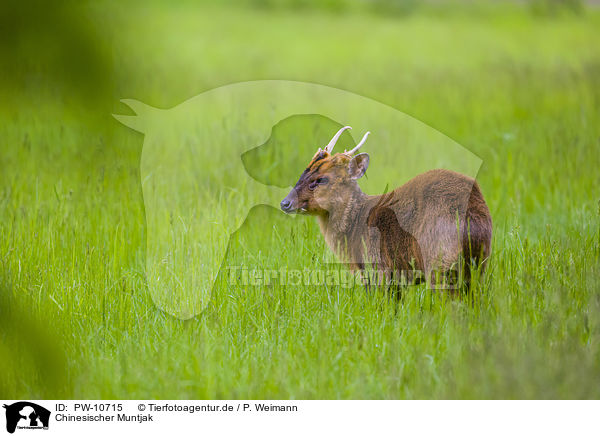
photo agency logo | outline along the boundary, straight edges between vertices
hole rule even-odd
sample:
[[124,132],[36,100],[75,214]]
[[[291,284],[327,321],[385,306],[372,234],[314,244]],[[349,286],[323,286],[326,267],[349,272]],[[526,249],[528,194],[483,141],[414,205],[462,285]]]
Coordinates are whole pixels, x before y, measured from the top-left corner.
[[[489,249],[480,237],[470,240],[465,233],[473,206],[481,200],[475,179],[482,160],[445,135],[402,112],[371,99],[347,91],[310,83],[283,81],[257,81],[232,84],[200,94],[168,110],[158,109],[134,100],[122,100],[136,115],[114,115],[121,123],[144,134],[140,173],[146,217],[146,282],[157,307],[183,320],[203,312],[218,285],[241,289],[252,281],[264,287],[265,271],[297,271],[331,269],[350,271],[363,284],[399,281],[432,283],[438,272],[457,271],[460,251],[469,243],[486,255]],[[299,273],[291,272],[291,276],[279,274],[278,285],[294,287]],[[243,277],[244,271],[262,269],[260,280]],[[308,217],[296,218],[299,214],[315,216],[319,227],[307,224]],[[331,279],[343,283],[351,282],[345,273]],[[441,198],[456,185],[449,204]],[[385,271],[372,280],[368,270]],[[318,278],[307,283],[328,283]],[[430,178],[417,178],[425,172]]]
[[8,433],[14,433],[16,429],[23,430],[21,429],[30,430],[42,429],[47,430],[49,427],[49,423],[51,412],[47,409],[37,404],[31,402],[21,401],[8,405],[4,405],[6,418],[6,429]]

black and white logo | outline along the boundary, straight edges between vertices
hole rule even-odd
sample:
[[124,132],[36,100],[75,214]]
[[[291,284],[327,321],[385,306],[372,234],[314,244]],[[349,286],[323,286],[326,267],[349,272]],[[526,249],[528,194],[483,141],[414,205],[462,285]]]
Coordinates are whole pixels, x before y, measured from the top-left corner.
[[6,410],[6,430],[10,433],[14,433],[16,429],[48,429],[50,416],[51,412],[45,408],[34,403],[25,401],[21,401],[8,405],[2,405]]

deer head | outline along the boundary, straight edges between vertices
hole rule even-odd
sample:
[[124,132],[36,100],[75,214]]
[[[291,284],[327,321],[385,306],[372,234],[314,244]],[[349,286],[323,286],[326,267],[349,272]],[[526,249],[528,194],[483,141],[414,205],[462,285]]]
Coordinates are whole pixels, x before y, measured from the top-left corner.
[[323,215],[339,207],[343,207],[356,193],[361,193],[356,180],[364,175],[369,165],[369,155],[365,153],[355,154],[365,142],[370,132],[366,133],[360,142],[351,150],[342,153],[332,154],[333,149],[337,141],[344,131],[352,127],[346,126],[338,131],[324,149],[319,148],[302,174],[295,186],[280,204],[282,210],[287,213],[299,213],[313,215]]

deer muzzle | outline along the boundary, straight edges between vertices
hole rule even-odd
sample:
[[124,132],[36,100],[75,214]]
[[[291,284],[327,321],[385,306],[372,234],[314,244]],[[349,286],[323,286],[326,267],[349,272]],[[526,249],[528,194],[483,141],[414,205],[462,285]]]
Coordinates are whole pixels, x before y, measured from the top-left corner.
[[293,188],[284,199],[280,203],[281,210],[288,214],[300,212],[304,212],[301,208],[299,211],[299,202],[297,193],[295,189]]

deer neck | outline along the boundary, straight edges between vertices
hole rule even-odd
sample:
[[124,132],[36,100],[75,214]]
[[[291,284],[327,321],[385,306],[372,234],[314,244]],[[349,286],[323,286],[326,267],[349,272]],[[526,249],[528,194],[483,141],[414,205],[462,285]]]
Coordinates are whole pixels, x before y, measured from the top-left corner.
[[326,213],[318,216],[320,229],[329,247],[340,257],[344,257],[344,252],[353,257],[353,248],[356,241],[360,241],[367,227],[365,210],[368,210],[369,197],[357,186],[346,198]]

